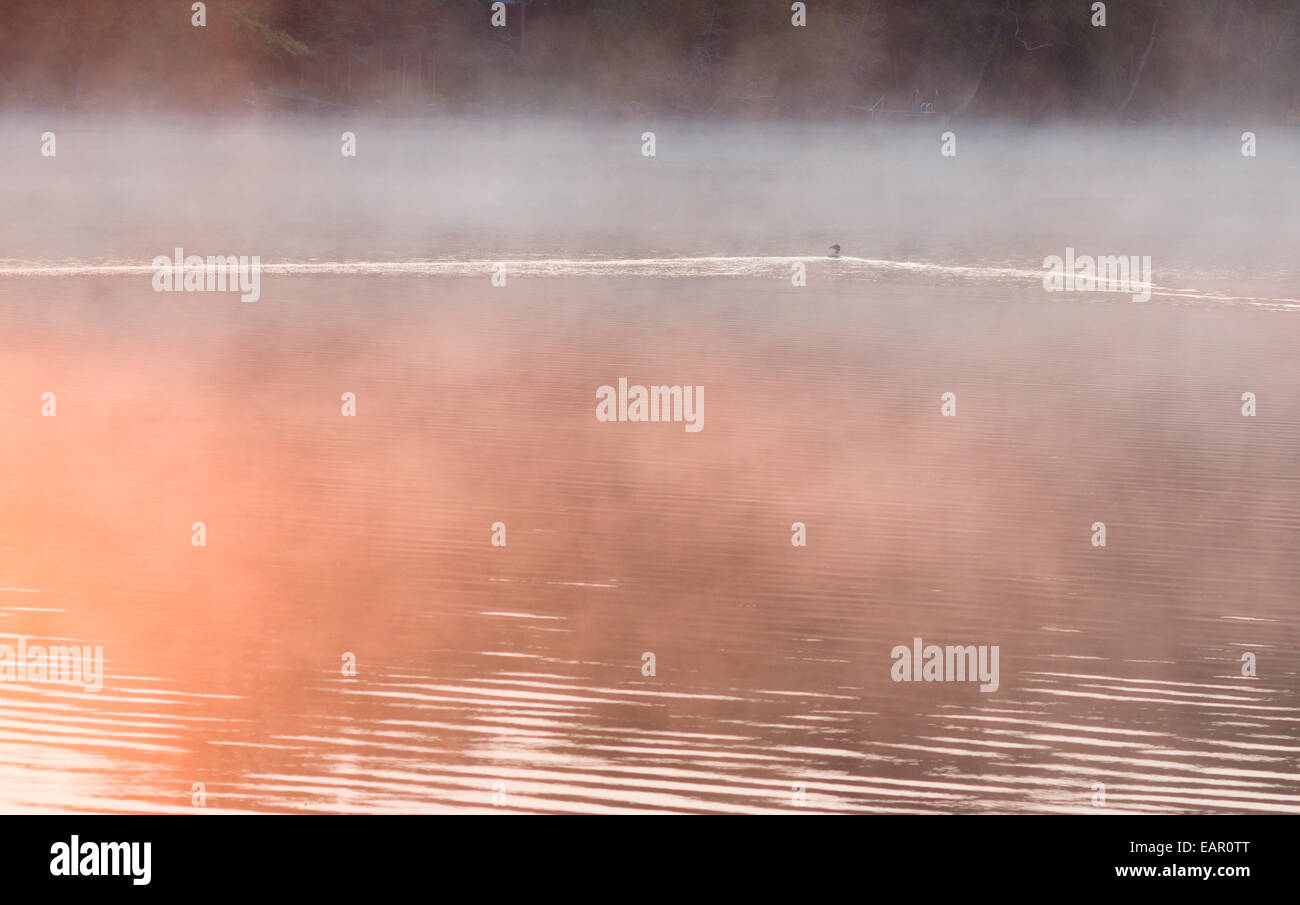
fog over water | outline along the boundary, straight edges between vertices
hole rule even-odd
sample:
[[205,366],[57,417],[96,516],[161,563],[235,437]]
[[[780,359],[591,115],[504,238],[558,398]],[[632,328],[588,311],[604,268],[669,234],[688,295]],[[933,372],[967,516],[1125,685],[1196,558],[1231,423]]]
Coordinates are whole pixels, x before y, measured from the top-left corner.
[[[871,259],[1041,269],[1043,257],[1073,246],[1083,254],[1150,254],[1156,271],[1226,284],[1260,280],[1295,287],[1300,138],[1294,129],[1254,127],[1262,154],[1243,158],[1238,128],[962,125],[953,158],[939,156],[940,127],[882,123],[825,125],[706,123],[670,120],[643,124],[524,118],[497,120],[450,119],[421,123],[319,119],[96,119],[48,115],[6,120],[0,247],[10,260],[145,263],[178,245],[208,253],[259,253],[264,261],[378,260],[382,261],[597,257],[820,255],[837,243],[847,255]],[[32,138],[50,128],[59,136],[57,160],[31,153]],[[358,157],[340,155],[340,134],[356,132]],[[641,156],[642,130],[655,130],[657,156]]]
[[[1105,783],[1109,811],[1300,812],[1300,260],[1300,132],[1257,128],[1260,156],[1242,158],[1240,128],[958,126],[956,158],[939,155],[939,127],[554,120],[102,119],[54,114],[0,121],[0,425],[0,642],[103,644],[104,690],[0,682],[0,806],[14,810],[192,810],[192,783],[205,783],[208,811],[1093,811],[1094,783]],[[705,387],[704,429],[595,419],[596,389],[619,381]],[[261,256],[261,300],[247,305],[230,293],[154,293],[152,258],[185,254]],[[1000,686],[891,681],[891,648],[931,642],[1000,646]],[[1153,294],[1044,291],[1044,257],[1077,254],[1151,256]],[[33,152],[44,130],[57,132],[57,158]],[[340,156],[341,132],[356,132],[358,157]],[[358,676],[340,676],[342,652],[356,653]],[[791,546],[791,523],[807,524],[808,546]],[[342,393],[356,393],[357,417],[340,416]],[[57,417],[40,417],[44,392],[57,394]],[[656,132],[657,156],[640,155],[644,130]],[[1242,653],[1258,656],[1258,677],[1242,676]],[[508,525],[507,547],[489,544],[496,521]],[[507,286],[490,284],[492,263],[506,262]],[[191,546],[193,522],[206,523],[207,547]],[[956,393],[957,417],[939,414],[945,392]],[[1107,524],[1107,547],[1089,543],[1096,521]],[[1256,394],[1258,415],[1242,417],[1242,393]]]

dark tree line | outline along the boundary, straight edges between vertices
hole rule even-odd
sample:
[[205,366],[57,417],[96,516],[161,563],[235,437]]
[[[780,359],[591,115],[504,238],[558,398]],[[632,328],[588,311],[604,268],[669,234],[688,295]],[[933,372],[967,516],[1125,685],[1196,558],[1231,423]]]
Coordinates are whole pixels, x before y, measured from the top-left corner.
[[1197,118],[1238,112],[1300,119],[1300,4],[1293,0],[1118,0],[1106,3],[1106,26],[1095,28],[1090,0],[806,0],[807,26],[794,28],[789,0],[535,0],[507,3],[505,28],[492,27],[489,0],[208,0],[205,27],[192,26],[191,0],[5,0],[0,6],[0,104],[7,108],[162,109],[353,109],[406,113],[493,110],[816,118],[912,115],[931,110],[955,116]]

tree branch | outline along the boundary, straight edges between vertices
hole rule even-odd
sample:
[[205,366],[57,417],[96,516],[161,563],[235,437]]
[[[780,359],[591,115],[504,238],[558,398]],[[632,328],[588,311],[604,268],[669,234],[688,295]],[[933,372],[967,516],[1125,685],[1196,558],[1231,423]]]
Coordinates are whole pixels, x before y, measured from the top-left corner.
[[1138,64],[1137,69],[1131,80],[1130,90],[1120,107],[1120,111],[1125,110],[1134,96],[1139,85],[1144,67],[1154,44],[1156,28],[1159,18],[1158,12],[1153,20],[1149,42]]

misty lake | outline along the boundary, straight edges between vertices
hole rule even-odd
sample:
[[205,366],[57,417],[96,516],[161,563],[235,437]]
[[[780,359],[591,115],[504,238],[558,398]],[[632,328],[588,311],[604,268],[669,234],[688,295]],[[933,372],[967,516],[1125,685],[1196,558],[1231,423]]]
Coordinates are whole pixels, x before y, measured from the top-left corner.
[[[102,690],[37,681],[0,681],[0,805],[9,811],[1300,812],[1300,206],[1297,131],[1260,132],[1261,156],[1241,158],[1237,130],[958,128],[957,157],[941,157],[936,129],[892,126],[449,120],[427,124],[299,119],[89,119],[8,119],[0,133],[0,475],[0,643],[102,645]],[[174,252],[261,257],[261,294],[152,291],[150,261]],[[1043,258],[1066,253],[1151,256],[1151,295],[1045,291]],[[596,418],[598,389],[628,384],[705,387],[704,427]],[[895,681],[891,650],[914,644],[998,646],[999,683]],[[57,131],[57,157],[39,157],[37,135]],[[644,129],[657,131],[657,156],[640,156]],[[357,157],[339,154],[346,130],[357,135]]]

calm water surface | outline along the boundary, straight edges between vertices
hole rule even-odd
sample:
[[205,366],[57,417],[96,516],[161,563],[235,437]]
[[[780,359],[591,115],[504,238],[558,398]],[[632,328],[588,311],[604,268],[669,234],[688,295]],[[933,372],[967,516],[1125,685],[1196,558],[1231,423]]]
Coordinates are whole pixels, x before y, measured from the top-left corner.
[[[103,644],[104,689],[0,682],[0,807],[7,811],[192,811],[192,784],[206,784],[206,811],[1093,812],[1094,783],[1104,783],[1110,812],[1300,812],[1300,316],[1285,254],[1239,279],[1236,258],[1156,271],[1157,294],[1144,305],[1120,295],[1044,294],[1034,260],[1066,243],[994,237],[1017,254],[968,254],[939,234],[931,254],[879,247],[847,261],[808,260],[809,286],[790,287],[790,258],[739,257],[690,237],[620,249],[549,256],[528,243],[534,225],[504,229],[491,253],[410,254],[418,229],[404,221],[392,246],[317,224],[343,248],[296,256],[312,237],[281,230],[273,255],[256,305],[221,294],[153,294],[144,264],[181,243],[200,253],[259,253],[231,228],[223,245],[152,229],[164,210],[151,200],[116,208],[120,230],[97,241],[74,224],[111,224],[104,211],[55,209],[39,243],[7,219],[8,271],[0,274],[0,475],[0,642]],[[890,649],[920,636],[928,643],[1000,645],[1000,688],[890,681]],[[638,382],[705,386],[704,429],[595,421],[597,386]],[[792,222],[798,242],[767,235],[772,254],[817,255],[814,231]],[[507,288],[487,282],[493,253],[513,262]],[[940,417],[942,393],[957,393],[958,417]],[[790,545],[792,522],[807,523],[808,547]],[[57,393],[57,418],[39,416],[45,391]],[[1092,522],[1107,523],[1106,548],[1089,544]],[[341,393],[356,393],[357,417],[340,416]],[[1241,676],[1242,653],[1257,654],[1258,677]],[[508,546],[489,544],[495,521],[508,524]],[[1258,416],[1241,417],[1244,391],[1258,396]],[[207,524],[207,547],[190,545],[194,521]],[[344,652],[356,654],[357,676],[340,675]]]

